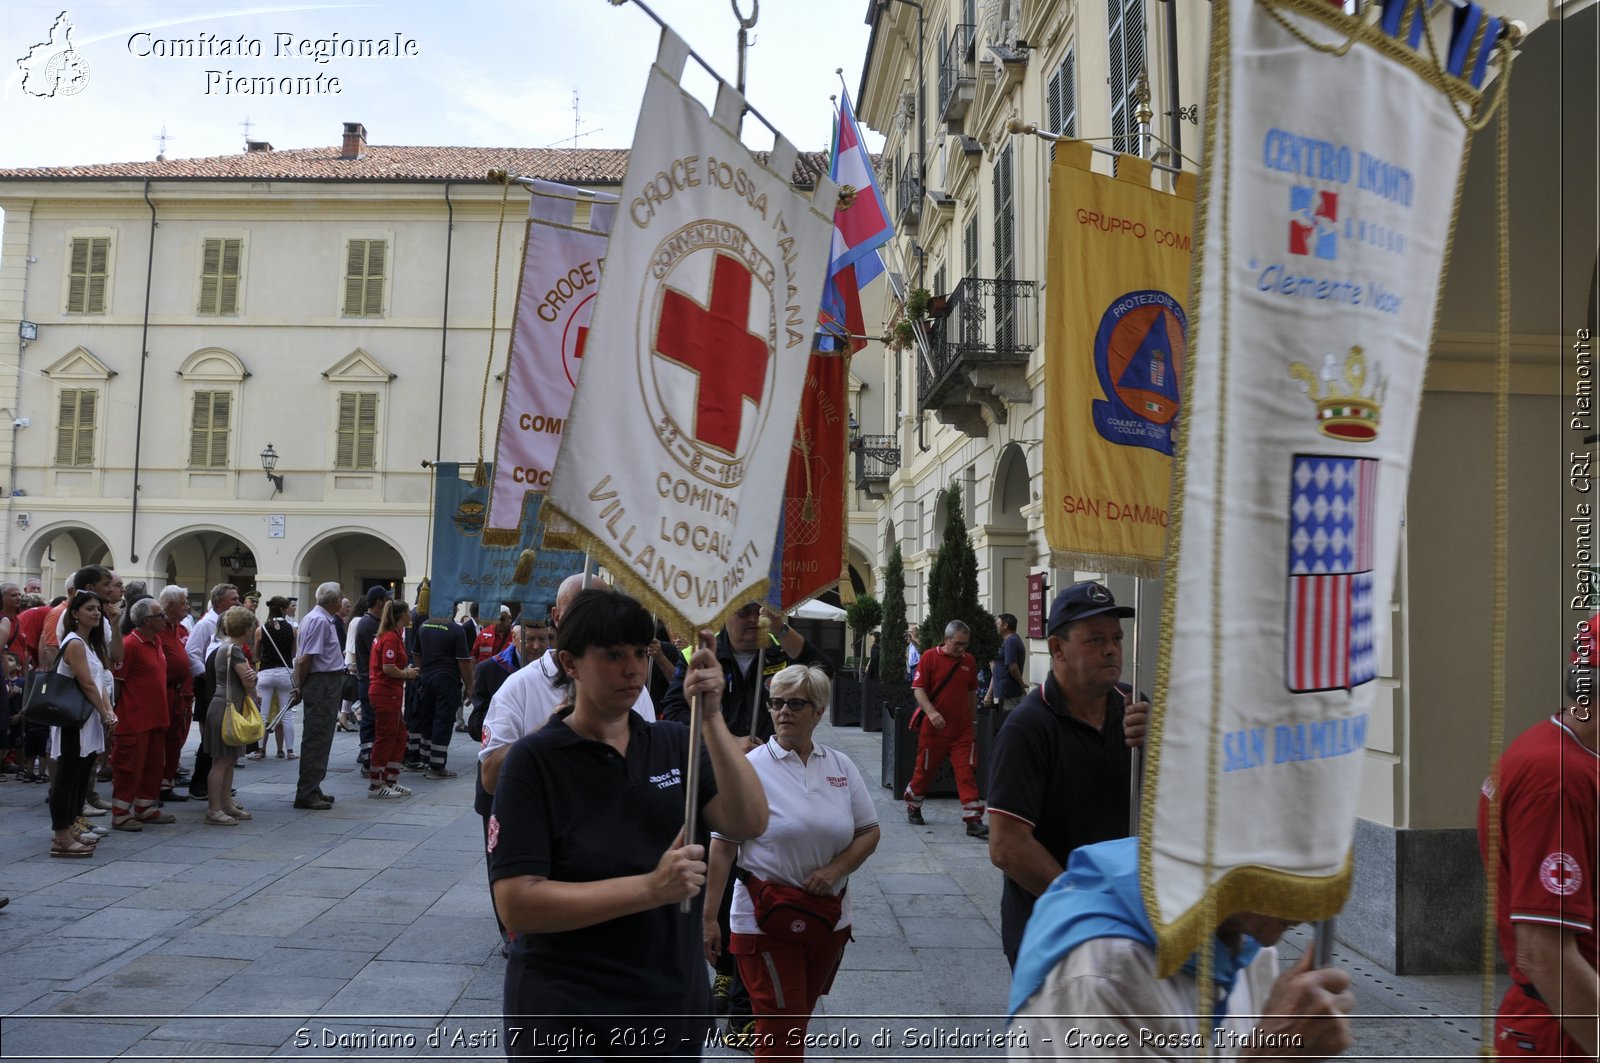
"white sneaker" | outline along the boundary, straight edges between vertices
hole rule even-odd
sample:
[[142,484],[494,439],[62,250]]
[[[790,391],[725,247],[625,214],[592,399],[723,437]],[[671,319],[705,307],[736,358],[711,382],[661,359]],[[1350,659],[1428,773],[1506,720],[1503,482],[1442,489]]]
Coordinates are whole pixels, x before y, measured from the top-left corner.
[[384,786],[374,790],[369,790],[368,795],[369,798],[383,799],[391,799],[403,797],[405,795],[397,791],[392,787],[388,786]]
[[389,789],[393,790],[397,795],[403,797],[412,795],[412,791],[409,787],[397,783],[389,785]]
[[98,817],[105,816],[107,813],[105,809],[98,808],[91,804],[86,803],[82,810],[81,815],[87,817]]

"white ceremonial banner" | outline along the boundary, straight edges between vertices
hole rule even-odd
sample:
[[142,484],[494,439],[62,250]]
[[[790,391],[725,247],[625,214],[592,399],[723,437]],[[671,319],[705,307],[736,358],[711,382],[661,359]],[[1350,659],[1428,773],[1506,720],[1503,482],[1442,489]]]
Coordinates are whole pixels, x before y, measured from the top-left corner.
[[577,526],[559,537],[603,562],[617,581],[679,631],[719,625],[728,609],[765,591],[832,233],[836,186],[823,175],[809,199],[791,187],[797,150],[780,136],[767,163],[760,162],[738,139],[743,97],[722,83],[713,116],[678,84],[688,48],[665,30],[661,51],[648,79],[586,351],[546,503]]
[[[1142,885],[1164,976],[1177,969],[1210,932],[1202,909],[1209,891],[1219,918],[1244,910],[1309,921],[1334,915],[1348,894],[1358,795],[1389,618],[1404,500],[1456,189],[1464,167],[1465,125],[1442,90],[1424,79],[1426,56],[1351,19],[1321,0],[1218,0],[1213,9],[1211,122],[1200,207],[1204,214],[1191,387],[1182,424],[1183,479],[1175,485],[1161,676],[1152,724],[1140,830]],[[1470,107],[1480,98],[1470,83],[1456,82]],[[1330,50],[1365,32],[1343,57]],[[1302,42],[1284,22],[1329,51]]]
[[[490,546],[511,546],[522,542],[525,496],[547,489],[585,348],[617,196],[586,192],[553,182],[533,181],[529,220],[526,227],[524,263],[519,282],[494,462],[494,471],[483,541]],[[590,201],[587,227],[575,224],[579,202]]]

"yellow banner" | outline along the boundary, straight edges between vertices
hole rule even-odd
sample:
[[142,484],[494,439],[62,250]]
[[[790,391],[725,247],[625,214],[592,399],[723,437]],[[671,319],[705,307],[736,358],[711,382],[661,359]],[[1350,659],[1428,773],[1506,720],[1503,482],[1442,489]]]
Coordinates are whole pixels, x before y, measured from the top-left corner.
[[1160,576],[1168,517],[1171,463],[1187,355],[1186,333],[1195,181],[1192,174],[1179,175],[1174,194],[1151,188],[1149,161],[1120,155],[1116,179],[1090,172],[1091,147],[1082,142],[1059,142],[1051,172],[1046,326],[1045,527],[1054,565],[1142,576]]

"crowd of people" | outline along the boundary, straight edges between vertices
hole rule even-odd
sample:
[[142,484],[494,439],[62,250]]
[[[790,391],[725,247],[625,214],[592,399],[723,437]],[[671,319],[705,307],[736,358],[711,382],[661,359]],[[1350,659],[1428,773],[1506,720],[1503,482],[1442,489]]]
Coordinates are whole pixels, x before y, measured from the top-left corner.
[[[779,614],[752,603],[688,647],[629,597],[581,573],[564,581],[547,618],[503,610],[492,624],[429,617],[376,586],[351,611],[337,583],[323,584],[303,621],[292,598],[244,602],[230,583],[211,588],[208,611],[192,620],[185,587],[124,587],[112,571],[91,564],[73,575],[67,595],[47,605],[28,589],[0,583],[0,643],[6,651],[11,726],[4,766],[17,782],[48,781],[51,857],[90,860],[103,836],[177,823],[173,805],[204,798],[203,826],[231,827],[252,816],[236,799],[233,774],[244,757],[298,759],[295,808],[326,811],[334,799],[322,790],[334,730],[357,727],[370,798],[404,799],[403,770],[446,780],[452,728],[478,740],[476,808],[482,818],[490,901],[502,930],[509,1054],[539,1056],[554,1044],[586,1045],[594,1056],[699,1057],[719,1012],[728,1015],[723,1043],[764,1059],[799,1058],[811,1013],[832,984],[852,934],[850,878],[876,850],[881,832],[868,788],[851,758],[815,740],[832,695],[833,662]],[[917,770],[903,797],[916,826],[933,768],[950,758],[969,836],[987,840],[990,861],[1004,873],[1001,944],[1013,970],[1010,1015],[1039,1034],[1013,1055],[1055,1051],[1052,1030],[1141,1059],[1212,1036],[1224,1056],[1266,1045],[1281,1055],[1323,1059],[1351,1044],[1349,975],[1308,960],[1282,972],[1274,947],[1290,923],[1263,913],[1231,913],[1217,922],[1209,967],[1219,995],[1203,1020],[1194,965],[1159,979],[1129,817],[1131,750],[1143,745],[1148,699],[1122,680],[1122,622],[1134,615],[1097,582],[1060,590],[1047,616],[1048,672],[1031,684],[1014,616],[999,616],[1000,653],[981,684],[966,623],[949,623],[942,644],[922,651],[907,632],[907,666],[919,708]],[[1570,705],[1514,742],[1484,789],[1480,825],[1486,858],[1500,881],[1498,927],[1514,986],[1501,1005],[1495,1050],[1504,1058],[1595,1058],[1600,762],[1591,703],[1592,636],[1579,647],[1569,679]],[[92,709],[81,727],[41,727],[18,714],[25,677],[47,670],[70,678]],[[999,713],[986,808],[972,772],[979,690]],[[245,700],[260,704],[264,725],[257,743],[234,744],[222,723]],[[201,737],[192,773],[182,773],[178,757],[196,723]],[[684,831],[691,785],[698,829]],[[1135,1028],[1151,1052],[1125,1051]]]
[[[264,603],[225,582],[210,589],[208,610],[193,617],[189,589],[172,584],[151,593],[144,583],[127,584],[105,566],[89,565],[72,574],[65,594],[47,604],[34,585],[0,584],[0,644],[5,652],[7,688],[0,779],[47,785],[51,832],[50,857],[91,859],[102,837],[180,822],[179,805],[205,801],[198,823],[228,828],[252,817],[236,798],[234,774],[242,761],[275,757],[298,761],[295,808],[327,811],[335,799],[323,791],[332,736],[340,716],[358,705],[377,736],[360,751],[372,798],[397,798],[411,793],[398,779],[403,766],[432,779],[453,778],[438,750],[439,718],[451,723],[465,697],[466,657],[455,622],[441,624],[445,642],[419,648],[411,636],[412,611],[382,587],[373,587],[362,601],[376,630],[366,645],[358,694],[349,602],[336,582],[318,586],[316,606],[300,621],[293,598],[275,597]],[[29,675],[49,672],[70,678],[91,710],[81,726],[50,726],[24,714]],[[436,683],[440,707],[406,714],[403,704],[416,701],[416,683],[442,653],[457,687]],[[223,729],[229,710],[259,706],[261,737],[245,744]],[[192,730],[200,734],[192,768],[185,773],[179,759]]]

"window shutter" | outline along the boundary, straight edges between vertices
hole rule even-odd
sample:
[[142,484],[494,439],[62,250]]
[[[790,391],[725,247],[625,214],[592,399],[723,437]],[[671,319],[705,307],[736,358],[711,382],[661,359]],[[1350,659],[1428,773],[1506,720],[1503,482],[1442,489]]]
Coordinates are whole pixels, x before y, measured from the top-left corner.
[[363,315],[364,277],[366,241],[351,240],[348,245],[344,306],[344,316],[359,316]]
[[1058,130],[1072,137],[1077,137],[1077,127],[1075,51],[1069,50],[1063,58],[1060,75],[1062,84],[1062,123]]
[[368,316],[381,316],[383,312],[383,290],[386,262],[386,242],[378,240],[368,241],[365,293],[363,303],[363,315]]
[[993,169],[994,213],[994,258],[996,279],[1009,279],[1014,275],[1012,150],[1009,143],[997,158]]
[[[221,240],[206,239],[203,243],[203,253],[200,297],[198,311],[202,314],[217,314],[217,301],[220,276]],[[191,454],[191,464],[195,463]]]
[[214,468],[226,468],[228,464],[228,444],[230,425],[231,401],[231,393],[226,391],[211,392],[210,442],[208,466]]
[[94,460],[93,449],[94,438],[97,392],[87,389],[79,389],[78,394],[78,409],[76,431],[76,443],[73,464],[79,466],[91,466]]
[[69,466],[74,463],[76,422],[77,416],[77,397],[78,393],[76,389],[63,389],[59,394],[58,417],[58,434],[55,464],[59,466]]
[[87,289],[85,311],[89,313],[101,313],[105,312],[106,278],[109,250],[109,238],[92,238],[90,244],[88,285]]
[[196,391],[193,398],[191,433],[191,448],[189,466],[196,468],[203,468],[209,465],[210,411],[210,392]]
[[357,411],[357,394],[352,392],[340,392],[339,398],[335,468],[343,470],[354,469]]
[[222,250],[220,268],[218,306],[218,313],[224,315],[234,315],[238,313],[237,299],[239,287],[240,262],[242,255],[242,239],[227,239],[222,241]]
[[1047,87],[1047,118],[1049,130],[1053,132],[1062,132],[1061,123],[1063,115],[1062,100],[1062,87],[1063,69],[1059,69],[1050,78]]
[[374,392],[366,392],[359,395],[356,431],[356,468],[365,469],[372,469],[376,468],[375,454],[375,437],[378,394]]
[[89,267],[89,249],[90,241],[86,238],[77,238],[72,240],[71,245],[67,307],[67,312],[82,313],[86,308],[86,298]]

